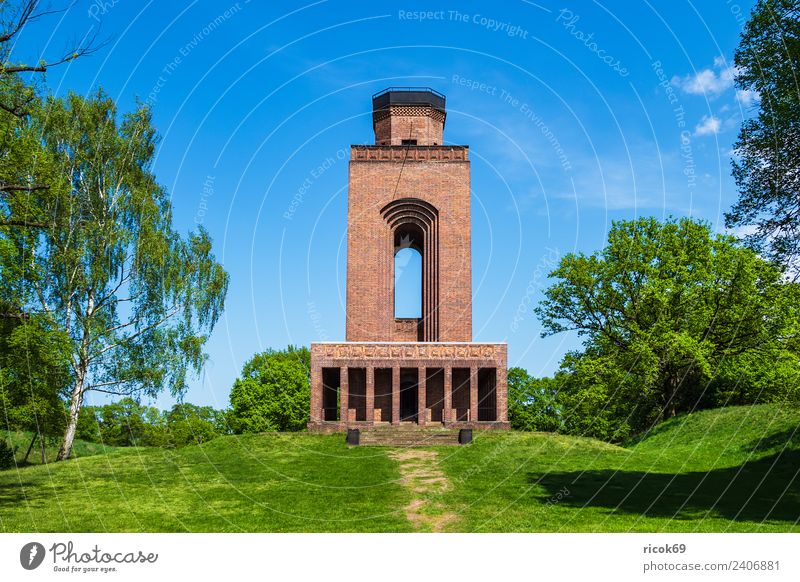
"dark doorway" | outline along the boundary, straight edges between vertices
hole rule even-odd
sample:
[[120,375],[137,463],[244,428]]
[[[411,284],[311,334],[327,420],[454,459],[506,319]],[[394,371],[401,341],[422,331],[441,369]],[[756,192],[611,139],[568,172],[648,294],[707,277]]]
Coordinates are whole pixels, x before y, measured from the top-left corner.
[[400,422],[417,422],[418,418],[419,401],[418,400],[418,374],[417,369],[401,369],[400,387],[399,394]]
[[[348,394],[349,398],[348,409],[348,421],[352,420],[357,421],[366,421],[367,408],[366,405],[366,368],[348,368]],[[349,417],[354,414],[354,418]]]
[[479,368],[478,373],[478,421],[497,421],[496,408],[497,401],[496,394],[496,368]]
[[323,390],[322,395],[323,421],[335,421],[339,420],[339,416],[340,404],[339,400],[340,392],[340,368],[322,368],[322,376]]
[[392,368],[376,368],[374,378],[374,422],[388,422],[392,420]]
[[464,422],[472,420],[472,416],[470,413],[471,400],[470,395],[470,368],[452,368],[452,404],[454,420]]
[[440,368],[427,368],[426,391],[426,407],[431,410],[430,422],[442,422],[443,418],[444,396],[444,369]]

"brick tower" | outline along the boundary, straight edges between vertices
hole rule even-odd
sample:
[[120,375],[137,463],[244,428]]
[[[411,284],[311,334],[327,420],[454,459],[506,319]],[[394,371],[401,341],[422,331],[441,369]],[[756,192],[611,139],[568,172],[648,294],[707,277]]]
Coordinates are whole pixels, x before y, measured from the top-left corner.
[[[351,146],[348,203],[346,342],[323,342],[311,344],[311,430],[340,430],[351,427],[411,424],[466,428],[507,428],[507,346],[503,343],[472,343],[470,168],[467,146],[442,145],[446,113],[444,96],[428,88],[391,88],[373,95],[373,125],[376,145]],[[396,253],[403,248],[412,248],[420,253],[422,266],[421,317],[395,318],[394,279]]]

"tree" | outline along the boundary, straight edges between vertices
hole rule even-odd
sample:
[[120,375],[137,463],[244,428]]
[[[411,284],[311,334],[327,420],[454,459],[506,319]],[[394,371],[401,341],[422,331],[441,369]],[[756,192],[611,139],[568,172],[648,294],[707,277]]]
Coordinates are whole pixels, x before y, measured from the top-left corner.
[[48,153],[53,159],[60,181],[50,187],[59,191],[59,205],[51,225],[41,233],[29,258],[28,282],[39,307],[69,339],[72,377],[67,424],[57,459],[68,459],[86,392],[97,391],[120,395],[155,395],[167,386],[174,395],[185,391],[187,372],[200,370],[204,360],[203,346],[223,308],[229,278],[211,253],[211,240],[203,228],[184,239],[173,230],[169,197],[150,171],[157,139],[148,108],[141,106],[118,122],[115,103],[100,91],[89,100],[73,94],[64,99],[48,98],[40,129]]
[[97,48],[93,37],[70,48],[54,59],[41,59],[34,63],[16,58],[12,53],[18,39],[24,29],[43,18],[61,11],[49,7],[39,10],[39,0],[16,1],[0,0],[0,134],[3,138],[0,142],[0,157],[3,161],[0,171],[0,205],[5,206],[5,215],[0,220],[0,226],[18,229],[44,228],[48,225],[45,213],[49,196],[49,164],[38,135],[32,129],[31,116],[37,112],[41,104],[35,79],[30,78],[31,74],[44,73],[51,68],[95,52]]
[[163,412],[152,406],[145,406],[131,398],[124,398],[115,402],[98,406],[84,406],[80,412],[77,434],[78,438],[114,446],[178,447],[207,442],[220,435],[229,433],[224,412],[207,406],[203,407],[187,403],[177,403],[168,411]]
[[229,415],[229,422],[234,432],[294,431],[303,429],[308,421],[310,405],[309,373],[310,365],[310,355],[308,349],[290,346],[284,351],[276,351],[270,350],[256,355],[244,365],[241,378],[236,380],[230,395],[231,409]]
[[23,460],[27,461],[36,439],[40,440],[44,464],[44,439],[58,434],[64,427],[64,409],[62,399],[68,388],[70,376],[68,338],[56,329],[49,318],[40,314],[33,314],[28,317],[17,319],[0,317],[0,404],[7,429],[29,431],[33,435]]
[[30,309],[30,281],[31,254],[37,243],[41,229],[48,228],[57,209],[59,193],[49,186],[58,180],[35,119],[42,114],[41,74],[52,68],[96,51],[93,38],[72,46],[55,59],[42,58],[33,63],[20,58],[14,50],[23,31],[60,11],[51,4],[42,9],[38,0],[15,1],[1,0],[0,5],[0,307],[0,395],[7,424],[18,429],[33,431],[33,438],[25,456],[29,455],[36,438],[40,438],[44,458],[44,438],[64,425],[64,417],[60,399],[63,395],[63,337],[48,316]]
[[168,445],[177,447],[207,442],[220,435],[228,432],[223,413],[207,406],[202,407],[187,403],[180,403],[173,406],[171,410],[165,414],[166,422],[166,434]]
[[508,415],[512,428],[519,430],[533,430],[553,432],[559,430],[561,422],[560,417],[560,406],[558,400],[558,378],[533,378],[523,368],[513,367],[508,370],[508,393],[509,406]]
[[800,80],[800,3],[796,0],[759,0],[744,30],[734,58],[737,69],[736,84],[739,90],[756,93],[760,97],[757,116],[743,122],[735,148],[736,156],[733,161],[733,174],[739,190],[739,200],[725,216],[728,227],[754,226],[756,231],[747,237],[748,244],[788,267],[796,277],[800,274],[800,169]]
[[102,443],[111,446],[146,446],[151,444],[149,441],[152,423],[160,421],[160,412],[155,408],[144,406],[132,398],[127,397],[114,402],[98,407],[94,411]]
[[[566,426],[581,427],[587,432],[620,438],[628,430],[641,430],[652,423],[713,402],[709,389],[721,366],[748,359],[767,362],[786,357],[797,361],[798,313],[800,306],[798,284],[781,282],[781,270],[729,236],[713,235],[708,225],[687,218],[660,222],[650,217],[613,223],[606,248],[592,255],[568,254],[551,275],[558,280],[545,291],[545,298],[536,310],[544,325],[543,335],[575,330],[584,340],[584,351],[568,354],[561,367],[569,376],[562,390],[567,400],[562,412]],[[574,406],[579,402],[589,402],[588,408]],[[570,395],[580,395],[569,404]],[[598,430],[589,426],[598,422]]]

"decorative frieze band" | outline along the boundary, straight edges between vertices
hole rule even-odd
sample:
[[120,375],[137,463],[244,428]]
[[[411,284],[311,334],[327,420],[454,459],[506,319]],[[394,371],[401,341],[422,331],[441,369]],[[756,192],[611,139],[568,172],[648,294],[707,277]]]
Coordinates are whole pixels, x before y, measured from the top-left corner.
[[373,114],[373,122],[378,122],[390,116],[406,116],[421,117],[428,116],[443,124],[446,116],[444,112],[429,106],[399,105],[394,105],[387,108],[376,110]]
[[353,145],[351,149],[351,160],[358,161],[370,161],[374,160],[391,161],[466,161],[468,157],[468,148],[464,146],[420,146],[414,147],[400,146],[371,146]]
[[407,344],[397,343],[375,344],[353,343],[327,344],[312,344],[312,353],[326,359],[380,359],[384,360],[399,359],[497,359],[503,355],[504,344],[451,344],[419,343]]

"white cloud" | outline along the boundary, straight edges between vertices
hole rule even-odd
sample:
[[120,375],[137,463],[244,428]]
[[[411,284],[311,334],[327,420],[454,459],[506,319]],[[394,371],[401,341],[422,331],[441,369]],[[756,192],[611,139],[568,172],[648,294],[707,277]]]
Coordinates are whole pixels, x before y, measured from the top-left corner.
[[[711,69],[704,69],[699,71],[693,75],[688,75],[682,78],[675,76],[672,80],[672,84],[680,88],[686,93],[699,95],[716,96],[733,87],[736,70],[734,66],[721,69],[718,73]],[[719,60],[715,59],[715,65],[719,66],[724,63]]]
[[740,104],[744,107],[748,107],[761,100],[758,92],[750,90],[736,90],[736,97]]
[[759,228],[755,225],[742,225],[735,227],[731,228],[727,228],[723,231],[725,234],[729,234],[738,238],[742,239],[746,237],[757,233]]
[[721,126],[721,121],[713,115],[703,117],[695,129],[695,135],[699,136],[708,135],[714,135],[720,132]]

